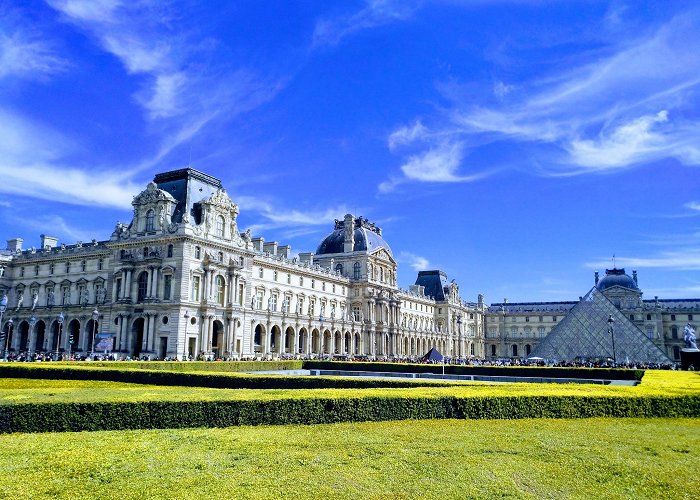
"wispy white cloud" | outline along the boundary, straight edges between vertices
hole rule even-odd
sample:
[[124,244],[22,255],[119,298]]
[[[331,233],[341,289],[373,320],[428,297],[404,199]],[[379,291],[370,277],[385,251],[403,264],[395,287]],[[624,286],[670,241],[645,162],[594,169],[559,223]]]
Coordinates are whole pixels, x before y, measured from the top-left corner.
[[8,77],[16,77],[35,80],[66,71],[70,64],[60,56],[56,48],[39,33],[29,33],[16,27],[11,33],[5,33],[0,29],[0,79]]
[[3,180],[0,184],[0,193],[43,199],[77,205],[129,208],[132,197],[141,190],[123,173],[116,173],[97,166],[85,171],[65,164],[65,158],[75,147],[73,141],[53,129],[0,109],[0,176]]
[[390,149],[393,150],[400,146],[410,144],[425,138],[428,132],[427,128],[422,124],[420,120],[418,120],[411,126],[404,126],[391,133],[388,139],[388,144]]
[[342,219],[344,215],[351,212],[347,206],[341,204],[333,207],[308,210],[308,211],[296,209],[291,210],[272,201],[250,196],[243,195],[232,197],[244,212],[257,214],[257,221],[249,227],[254,232],[276,229],[284,229],[283,233],[287,238],[316,233],[320,229],[326,230],[330,221],[337,219]]
[[428,259],[410,252],[405,251],[401,251],[397,257],[397,262],[408,265],[415,271],[421,271],[430,269],[432,267]]
[[685,207],[695,211],[700,211],[700,201],[692,201],[690,202],[689,202],[684,205]]
[[423,2],[416,0],[366,0],[364,8],[352,14],[319,20],[315,27],[312,43],[313,47],[336,45],[349,36],[366,29],[374,28],[398,21],[404,21],[410,18]]
[[[98,233],[93,229],[88,229],[77,227],[67,221],[61,216],[49,214],[50,215],[39,215],[29,218],[21,218],[11,216],[16,224],[20,224],[27,230],[33,231],[37,234],[50,234],[69,244],[80,241],[86,243],[91,241]],[[28,241],[24,241],[26,248],[38,247],[38,240],[35,245]]]
[[[579,64],[568,64],[566,69],[518,84],[517,92],[503,82],[492,83],[497,105],[490,106],[461,102],[455,95],[445,95],[453,104],[424,126],[432,133],[410,136],[411,127],[401,127],[389,136],[390,151],[399,152],[397,146],[421,146],[429,152],[445,142],[482,145],[505,144],[522,152],[521,158],[531,166],[530,171],[555,176],[606,172],[671,158],[687,165],[700,165],[700,146],[697,141],[700,125],[693,110],[697,106],[700,95],[700,13],[693,11],[674,18],[653,32],[636,34],[636,38],[615,40],[595,54],[581,54]],[[409,179],[402,166],[403,176],[395,174],[379,188],[383,191]],[[413,179],[429,181],[429,175],[422,179],[417,176]],[[462,167],[463,157],[456,167]]]
[[460,142],[443,142],[424,152],[409,157],[406,163],[400,167],[403,176],[395,176],[381,183],[378,188],[381,193],[387,193],[392,191],[401,184],[414,181],[436,183],[449,183],[472,182],[491,174],[486,171],[460,176],[459,171],[464,155],[464,145]]
[[228,59],[202,66],[201,59],[218,46],[211,40],[203,40],[196,30],[182,23],[182,16],[172,2],[160,2],[148,0],[137,2],[123,2],[115,0],[48,0],[49,5],[62,14],[63,19],[89,34],[102,49],[116,57],[142,88],[134,95],[135,101],[142,106],[150,125],[150,131],[160,137],[161,145],[153,157],[143,161],[139,168],[147,168],[160,161],[181,144],[188,141],[214,120],[220,118],[231,119],[271,99],[284,84],[275,77],[264,77],[249,68],[232,68]]
[[[693,248],[686,248],[686,249],[661,252],[658,255],[650,257],[616,257],[615,265],[619,267],[625,267],[637,269],[642,268],[651,268],[675,270],[700,270],[700,250]],[[609,258],[586,263],[586,267],[594,269],[603,269],[610,266]]]

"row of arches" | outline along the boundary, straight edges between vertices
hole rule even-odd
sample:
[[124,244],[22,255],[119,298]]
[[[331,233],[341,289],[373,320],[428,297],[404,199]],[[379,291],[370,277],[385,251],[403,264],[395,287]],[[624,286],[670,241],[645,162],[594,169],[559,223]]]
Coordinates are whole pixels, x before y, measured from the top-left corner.
[[70,320],[65,320],[61,324],[58,319],[48,320],[38,319],[33,327],[29,320],[23,320],[16,322],[5,321],[2,331],[7,333],[6,344],[0,347],[5,348],[10,352],[22,353],[49,352],[61,352],[69,350],[88,352],[92,350],[95,335],[99,330],[99,322],[92,319],[82,322],[78,318]]

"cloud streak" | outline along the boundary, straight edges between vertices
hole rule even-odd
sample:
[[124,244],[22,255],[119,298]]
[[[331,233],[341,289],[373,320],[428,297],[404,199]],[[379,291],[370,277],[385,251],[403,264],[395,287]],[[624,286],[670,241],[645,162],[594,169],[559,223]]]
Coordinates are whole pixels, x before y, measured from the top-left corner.
[[[504,145],[520,152],[520,167],[529,164],[528,170],[543,176],[562,176],[609,172],[672,158],[686,165],[700,165],[700,146],[697,142],[700,125],[693,110],[698,104],[700,93],[700,38],[696,36],[700,27],[700,15],[694,11],[672,19],[651,34],[610,44],[597,54],[582,54],[579,63],[540,78],[522,82],[516,87],[499,82],[490,84],[497,101],[493,106],[477,106],[461,101],[453,95],[445,94],[452,103],[427,126],[417,120],[416,125],[400,127],[389,135],[388,144],[391,151],[402,155],[416,147],[424,148],[422,155],[426,159],[443,144],[469,144],[477,152],[481,146]],[[415,175],[415,169],[407,168],[422,156],[411,151],[408,160],[401,168],[402,176],[394,175],[379,187],[380,192],[389,192],[391,187],[407,181],[431,182],[441,177],[429,175],[430,169],[425,170],[425,175]],[[452,182],[464,181],[465,174],[454,174],[465,169],[464,158],[453,157],[458,164],[449,163]]]
[[409,19],[420,6],[422,2],[411,0],[366,0],[364,9],[352,14],[319,20],[316,24],[313,35],[312,48],[338,45],[342,40],[363,30],[375,28],[392,23]]

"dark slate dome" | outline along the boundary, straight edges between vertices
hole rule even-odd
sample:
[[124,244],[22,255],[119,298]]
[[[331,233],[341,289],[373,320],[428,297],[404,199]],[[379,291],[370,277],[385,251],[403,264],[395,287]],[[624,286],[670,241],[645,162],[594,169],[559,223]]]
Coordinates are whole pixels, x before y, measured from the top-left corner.
[[612,287],[617,286],[637,291],[639,289],[637,284],[633,278],[626,274],[624,269],[613,269],[611,270],[606,270],[606,275],[596,284],[596,288],[601,291],[605,290]]
[[[380,234],[381,230],[365,219],[360,217],[354,220],[354,242],[353,251],[366,251],[370,253],[382,248],[385,249],[393,258],[393,254],[389,246]],[[336,221],[335,230],[324,238],[318,247],[316,253],[318,255],[327,254],[344,253],[344,221]]]

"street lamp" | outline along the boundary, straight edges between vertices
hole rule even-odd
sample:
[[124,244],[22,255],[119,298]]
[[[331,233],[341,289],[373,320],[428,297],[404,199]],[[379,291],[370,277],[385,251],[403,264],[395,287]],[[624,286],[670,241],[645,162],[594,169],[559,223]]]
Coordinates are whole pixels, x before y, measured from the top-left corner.
[[608,323],[608,332],[610,333],[612,342],[613,360],[613,365],[617,364],[616,363],[616,355],[615,348],[614,331],[613,327],[614,319],[611,313],[607,321]]
[[[0,336],[3,335],[7,335],[7,333],[2,334],[2,328],[4,327],[3,322],[3,317],[5,312],[7,308],[8,299],[6,295],[4,293],[1,299],[0,297]],[[5,268],[0,268],[1,269],[5,270],[3,269]]]
[[14,319],[10,318],[7,323],[7,328],[8,326],[5,336],[5,350],[4,357],[5,361],[8,361],[8,357],[9,349],[8,350],[9,336],[11,335],[12,331],[13,324],[13,320]]
[[58,361],[59,359],[59,352],[61,340],[62,332],[62,325],[64,321],[64,317],[63,312],[62,313],[61,311],[57,317],[57,321],[59,325],[58,340],[57,340],[55,356],[55,360]]
[[187,338],[187,332],[189,315],[187,311],[187,309],[184,314],[185,324],[184,332],[183,349],[183,357],[182,359],[184,362],[187,358],[186,353],[188,336]]
[[34,328],[37,322],[37,320],[34,314],[33,313],[29,321],[30,328],[29,345],[29,357],[30,361],[33,354],[31,348],[32,344],[32,340],[31,340],[34,334]]
[[93,361],[95,357],[96,345],[96,339],[97,321],[99,318],[99,312],[96,307],[92,313],[93,327],[92,353]]

